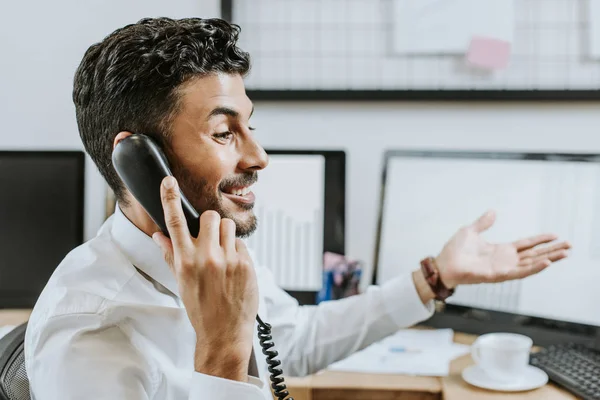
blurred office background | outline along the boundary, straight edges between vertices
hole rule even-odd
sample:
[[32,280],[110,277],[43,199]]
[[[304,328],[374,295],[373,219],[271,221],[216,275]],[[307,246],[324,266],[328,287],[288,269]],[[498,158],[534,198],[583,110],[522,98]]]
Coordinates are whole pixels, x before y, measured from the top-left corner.
[[[224,1],[233,12],[233,20],[242,26],[242,43],[253,55],[256,69],[247,83],[257,94],[254,100],[257,112],[253,118],[259,138],[265,148],[339,150],[346,152],[345,215],[345,251],[348,256],[365,261],[366,269],[361,282],[362,287],[371,282],[370,267],[374,261],[384,152],[388,149],[444,149],[534,152],[600,152],[600,137],[596,131],[600,123],[600,105],[595,101],[569,100],[569,91],[595,91],[600,84],[600,69],[596,62],[586,61],[589,43],[584,34],[590,28],[585,20],[588,2],[575,0],[516,0],[515,42],[511,56],[520,68],[516,74],[501,72],[473,72],[460,65],[465,55],[446,58],[425,57],[420,61],[383,60],[389,48],[380,46],[379,34],[397,34],[382,14],[374,14],[392,1],[326,0],[305,2],[309,14],[302,15],[269,5],[287,3],[283,1],[239,1]],[[0,104],[3,127],[0,142],[1,150],[82,150],[76,124],[71,96],[73,73],[87,47],[118,27],[147,16],[206,17],[220,16],[224,6],[220,0],[142,1],[87,1],[63,0],[50,2],[32,1],[3,2],[0,8],[4,21],[0,27],[0,46],[2,50]],[[520,101],[519,94],[506,101],[485,101],[465,102],[464,92],[458,101],[434,95],[427,101],[404,99],[381,100],[407,90],[426,91],[470,89],[474,86],[489,91],[508,89],[523,93],[539,89],[552,90],[554,94],[536,101]],[[105,219],[106,187],[95,167],[86,156],[85,179],[84,241],[91,238]],[[281,95],[281,91],[302,89],[334,91],[330,101],[297,95]],[[307,46],[305,42],[294,37],[309,32],[315,47],[293,56],[293,46]],[[357,59],[352,59],[352,43],[360,43],[364,53]],[[268,44],[267,36],[281,36],[281,42]],[[377,90],[391,91],[392,95],[372,95]],[[269,74],[269,67],[279,67],[280,74]],[[50,201],[44,193],[31,193],[40,199]],[[312,72],[302,79],[302,66]],[[295,27],[290,31],[278,31],[287,25]],[[296,45],[285,47],[286,40]]]
[[[71,94],[74,72],[87,48],[114,30],[145,17],[223,17],[242,26],[240,46],[251,53],[254,68],[245,82],[256,109],[251,122],[261,143],[272,155],[271,165],[257,184],[257,214],[263,223],[249,241],[260,260],[273,270],[279,284],[305,304],[356,293],[355,286],[334,287],[323,267],[358,268],[359,289],[417,269],[420,258],[434,254],[457,228],[472,221],[489,207],[498,208],[498,221],[487,237],[501,241],[552,230],[575,245],[569,259],[525,281],[462,287],[427,324],[475,334],[499,331],[523,332],[539,344],[600,342],[598,247],[600,236],[600,0],[92,0],[25,0],[0,2],[0,254],[0,308],[31,308],[54,268],[71,249],[94,236],[113,206],[107,186],[91,161],[82,151]],[[431,361],[436,369],[442,357],[436,348]],[[393,373],[414,373],[412,360],[408,369],[390,369]],[[453,356],[441,360],[443,377]],[[450,346],[452,333],[441,331]],[[589,376],[573,369],[575,376]]]

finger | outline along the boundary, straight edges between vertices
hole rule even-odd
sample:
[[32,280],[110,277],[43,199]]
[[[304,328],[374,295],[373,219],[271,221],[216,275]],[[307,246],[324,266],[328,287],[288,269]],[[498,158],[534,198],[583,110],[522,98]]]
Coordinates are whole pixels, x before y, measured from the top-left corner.
[[513,246],[520,252],[531,248],[541,244],[550,242],[557,239],[557,236],[553,234],[542,234],[518,240],[513,242]]
[[570,243],[566,242],[561,242],[550,246],[543,247],[536,249],[537,255],[542,255],[552,253],[561,250],[567,250],[571,248]]
[[161,199],[164,212],[166,226],[174,247],[179,248],[184,248],[191,243],[189,230],[186,221],[182,208],[179,189],[175,177],[168,176],[163,179],[161,186]]
[[543,247],[538,249],[538,254],[541,254],[554,252],[558,250],[566,250],[571,248],[571,247],[570,243],[565,241],[566,242],[560,242],[549,246]]
[[236,237],[235,242],[236,249],[238,256],[238,268],[244,273],[254,277],[253,279],[256,279],[255,271],[253,267],[253,262],[251,257],[244,242],[240,239]]
[[518,254],[520,259],[524,259],[530,257],[534,257],[550,253],[559,250],[565,250],[570,248],[570,244],[567,242],[561,242],[549,246],[533,248],[521,251]]
[[250,260],[251,258],[245,244],[241,239],[237,238],[235,240],[235,247],[237,252],[240,259],[245,259]]
[[492,226],[495,221],[496,215],[494,211],[490,210],[485,213],[476,220],[472,225],[473,228],[479,233],[480,233],[488,229]]
[[199,240],[205,248],[215,251],[220,249],[220,233],[221,217],[216,211],[210,210],[206,210],[200,217],[200,228],[197,240]]
[[533,275],[542,271],[549,266],[550,266],[552,262],[546,258],[533,263],[527,266],[520,268],[516,268],[506,275],[507,280],[522,279],[529,276]]
[[562,242],[553,245],[541,248],[533,249],[526,250],[519,253],[520,263],[534,259],[537,257],[541,257],[548,258],[548,255],[563,251],[569,250],[571,246],[569,242]]
[[172,272],[174,272],[174,257],[173,252],[172,241],[168,238],[161,232],[155,232],[152,236],[152,238],[157,245],[158,245],[162,252],[164,258]]
[[221,219],[220,228],[220,245],[224,250],[227,258],[236,255],[236,245],[235,241],[236,237],[235,235],[236,231],[236,226],[234,221],[225,217],[224,219]]
[[527,267],[542,261],[547,260],[551,262],[556,262],[567,257],[568,253],[565,249],[561,249],[555,251],[534,257],[523,260],[519,263],[519,267]]
[[569,255],[568,254],[566,250],[558,250],[537,257],[532,260],[534,264],[538,262],[542,261],[546,259],[552,262],[555,262],[565,258]]
[[568,252],[564,250],[559,250],[561,251],[552,252],[554,253],[549,254],[547,258],[552,262],[556,262],[563,259],[568,257]]

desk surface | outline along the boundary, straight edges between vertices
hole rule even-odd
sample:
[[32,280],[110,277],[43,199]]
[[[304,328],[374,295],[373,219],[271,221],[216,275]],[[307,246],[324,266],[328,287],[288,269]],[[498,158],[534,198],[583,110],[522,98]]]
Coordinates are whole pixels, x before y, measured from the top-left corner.
[[29,319],[32,310],[25,310],[16,309],[18,310],[8,309],[0,309],[0,327],[10,325],[16,326],[21,324],[25,322]]
[[[472,364],[470,354],[451,361],[449,377],[414,377],[399,375],[392,375],[353,373],[328,371],[302,378],[286,378],[286,383],[292,396],[297,400],[332,400],[351,399],[404,400],[510,400],[514,399],[525,400],[577,400],[575,396],[551,383],[533,391],[513,393],[506,393],[494,392],[476,388],[464,382],[461,376],[463,369]],[[456,333],[454,338],[456,343],[471,344],[477,336]]]

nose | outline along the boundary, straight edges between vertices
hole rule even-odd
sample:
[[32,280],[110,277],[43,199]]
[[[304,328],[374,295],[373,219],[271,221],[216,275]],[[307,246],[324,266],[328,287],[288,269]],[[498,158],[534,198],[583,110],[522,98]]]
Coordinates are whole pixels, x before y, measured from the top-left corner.
[[239,165],[240,168],[247,171],[258,171],[263,169],[267,167],[269,161],[268,156],[266,152],[262,146],[252,137],[248,137],[245,141],[245,145],[243,150],[241,159]]

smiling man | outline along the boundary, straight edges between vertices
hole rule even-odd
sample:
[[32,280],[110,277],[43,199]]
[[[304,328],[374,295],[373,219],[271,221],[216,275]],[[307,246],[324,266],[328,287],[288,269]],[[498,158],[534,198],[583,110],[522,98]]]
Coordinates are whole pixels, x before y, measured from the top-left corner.
[[[435,256],[425,255],[412,274],[397,277],[383,285],[344,300],[303,308],[275,284],[268,268],[255,264],[241,239],[253,233],[257,224],[253,211],[254,198],[250,187],[269,160],[253,134],[250,119],[254,107],[245,92],[243,77],[249,72],[249,56],[237,47],[238,28],[219,19],[147,19],[118,30],[88,49],[75,75],[73,95],[80,134],[86,150],[118,198],[118,207],[92,240],[73,250],[59,265],[38,300],[28,326],[25,345],[27,370],[34,399],[236,399],[265,400],[271,398],[267,365],[260,351],[255,322],[257,313],[273,326],[274,341],[287,376],[312,373],[398,330],[428,318],[433,311],[433,299],[446,299],[457,285],[501,281],[526,277],[565,257],[569,245],[550,234],[498,244],[487,243],[480,234],[495,222],[491,212],[459,230]],[[160,188],[170,238],[162,234],[142,207],[123,186],[112,166],[111,157],[114,147],[131,134],[147,134],[163,147],[176,178],[166,178]],[[182,213],[179,188],[201,214],[198,238],[190,236]]]

